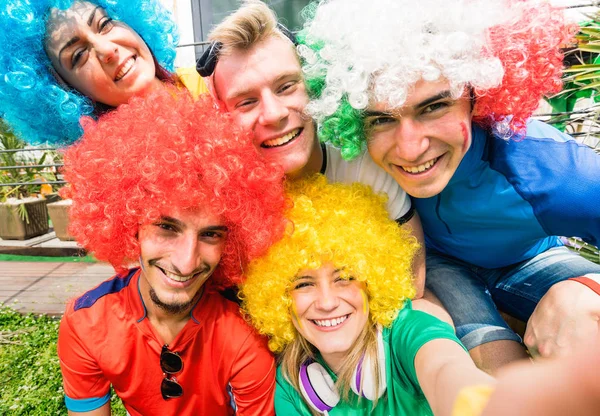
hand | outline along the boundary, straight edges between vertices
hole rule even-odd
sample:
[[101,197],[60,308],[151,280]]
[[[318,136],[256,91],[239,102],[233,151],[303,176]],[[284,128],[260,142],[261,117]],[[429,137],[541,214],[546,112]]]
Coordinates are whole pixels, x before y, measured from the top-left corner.
[[532,415],[561,416],[569,414],[580,416],[597,416],[600,408],[600,385],[598,377],[600,370],[600,356],[597,352],[600,347],[600,336],[595,342],[587,341],[585,345],[574,346],[575,350],[573,355],[534,364],[526,363],[511,364],[500,371],[496,390],[492,395],[482,415],[487,416],[528,416]]
[[528,322],[524,338],[525,343],[534,358],[543,358],[561,356],[568,354],[578,345],[596,337],[599,332],[600,306],[600,296],[586,286],[574,281],[565,280],[552,286],[538,304]]

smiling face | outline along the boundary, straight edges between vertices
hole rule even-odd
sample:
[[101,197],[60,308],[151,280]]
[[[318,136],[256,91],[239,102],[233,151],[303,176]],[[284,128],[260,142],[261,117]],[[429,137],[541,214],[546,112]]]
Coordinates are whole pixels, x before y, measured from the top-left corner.
[[368,322],[368,303],[366,299],[365,284],[354,279],[342,278],[340,270],[336,270],[330,262],[315,270],[302,270],[292,284],[291,295],[293,302],[292,322],[301,336],[318,349],[327,363],[334,369],[338,367]]
[[193,304],[196,295],[214,271],[220,261],[228,230],[217,215],[199,209],[191,211],[174,211],[162,217],[159,222],[141,227],[139,233],[141,266],[143,271],[140,287],[145,300],[150,299],[154,305],[167,312],[175,313],[183,312]]
[[319,171],[321,160],[319,144],[316,138],[313,121],[302,113],[309,99],[303,82],[301,68],[293,46],[289,40],[272,35],[246,51],[236,50],[219,58],[214,75],[214,81],[216,93],[228,112],[232,113],[236,123],[246,130],[252,131],[256,148],[266,158],[283,166],[286,175],[296,177]]
[[114,107],[127,102],[132,96],[142,94],[162,84],[156,77],[156,70],[153,57],[148,47],[138,35],[124,23],[112,20],[100,6],[87,2],[76,1],[68,10],[52,9],[46,25],[47,30],[45,44],[46,52],[56,72],[66,83],[94,101]]
[[366,112],[365,124],[368,140],[367,144],[369,152],[376,163],[389,173],[405,191],[413,197],[424,198],[435,196],[444,189],[454,174],[471,143],[471,103],[466,92],[458,100],[451,97],[449,85],[446,81],[429,82],[421,80],[416,85],[401,109],[388,109],[385,103],[372,103]]

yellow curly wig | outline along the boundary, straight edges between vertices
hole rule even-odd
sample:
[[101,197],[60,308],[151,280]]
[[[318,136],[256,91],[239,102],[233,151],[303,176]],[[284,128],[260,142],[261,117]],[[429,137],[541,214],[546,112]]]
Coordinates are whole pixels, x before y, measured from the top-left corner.
[[361,184],[328,184],[325,176],[317,175],[306,180],[287,183],[287,191],[294,204],[285,215],[292,223],[283,239],[273,245],[266,255],[250,263],[245,284],[241,288],[242,307],[260,333],[270,336],[269,347],[273,352],[278,353],[298,336],[291,317],[292,300],[290,294],[291,282],[301,269],[319,269],[323,263],[331,262],[338,268],[344,268],[357,279],[366,282],[370,313],[370,319],[373,324],[390,325],[403,305],[405,300],[414,296],[416,292],[412,283],[412,262],[419,245],[415,237],[388,217],[385,206],[386,198],[375,194],[369,187]]

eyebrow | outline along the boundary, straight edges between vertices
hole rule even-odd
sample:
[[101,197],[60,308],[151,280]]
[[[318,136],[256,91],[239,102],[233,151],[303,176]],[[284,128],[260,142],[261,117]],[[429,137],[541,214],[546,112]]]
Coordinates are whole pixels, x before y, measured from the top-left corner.
[[451,97],[452,94],[450,90],[445,90],[431,97],[427,98],[414,106],[415,109],[417,109],[428,106],[428,105],[441,99],[445,99],[446,98]]
[[[252,88],[242,88],[236,91],[236,90],[226,96],[224,100],[231,100],[243,96],[250,94],[252,92]],[[275,79],[272,83],[277,83],[282,81],[283,79],[293,77],[300,77],[300,71],[294,71],[292,72],[287,72],[282,74]]]
[[[63,46],[59,52],[58,57],[59,63],[63,68],[61,56],[65,49],[69,48],[71,46],[79,41],[81,39],[78,37],[73,37]],[[87,25],[91,27],[92,24],[97,10],[103,8],[100,6],[96,6],[90,14],[87,21]]]
[[[418,103],[413,106],[414,109],[419,109],[427,106],[439,100],[447,98],[452,96],[451,90],[445,90],[431,97],[429,97]],[[389,111],[374,111],[366,110],[363,114],[363,118],[372,117],[386,117],[393,116],[393,112]]]
[[96,6],[88,18],[87,22],[88,26],[92,27],[91,26],[93,21],[97,10],[102,7],[100,6]]

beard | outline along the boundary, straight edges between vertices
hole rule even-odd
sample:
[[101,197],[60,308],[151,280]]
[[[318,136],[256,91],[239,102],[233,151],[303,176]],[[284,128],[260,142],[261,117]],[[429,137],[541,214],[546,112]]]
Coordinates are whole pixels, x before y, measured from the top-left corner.
[[202,293],[203,287],[201,287],[198,291],[193,298],[188,301],[180,303],[166,303],[161,300],[158,296],[153,288],[150,288],[149,295],[153,303],[158,307],[167,313],[175,315],[180,314],[189,310],[198,299],[199,295]]

